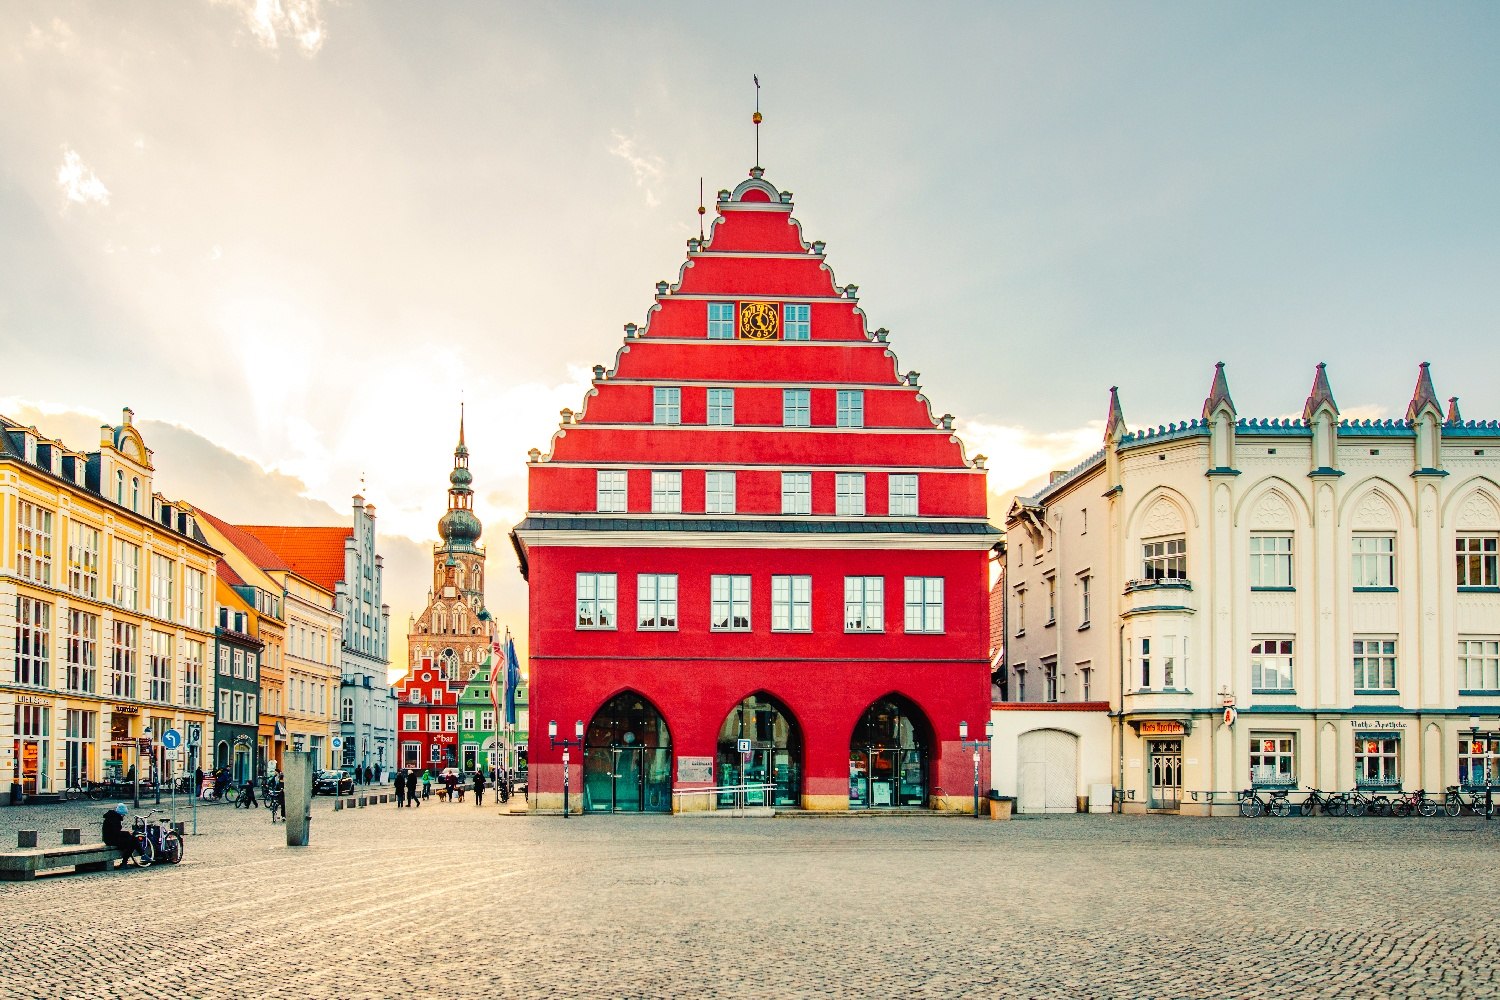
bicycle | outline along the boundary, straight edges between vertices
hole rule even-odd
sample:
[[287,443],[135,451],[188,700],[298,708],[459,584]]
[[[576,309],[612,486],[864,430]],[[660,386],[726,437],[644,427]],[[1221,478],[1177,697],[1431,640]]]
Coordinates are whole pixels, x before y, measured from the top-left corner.
[[1460,816],[1464,808],[1468,808],[1473,816],[1483,815],[1485,807],[1485,800],[1483,788],[1474,788],[1466,798],[1461,786],[1454,785],[1446,787],[1443,808],[1447,816],[1454,817]]
[[1244,790],[1239,793],[1239,811],[1241,816],[1245,818],[1254,818],[1263,815],[1266,810],[1266,803],[1256,793],[1253,788]]
[[1341,815],[1345,812],[1347,807],[1341,796],[1333,794],[1326,794],[1319,790],[1314,788],[1308,790],[1307,796],[1299,806],[1299,812],[1304,817],[1312,816],[1320,807],[1324,816]]
[[1391,807],[1392,815],[1398,817],[1404,817],[1415,814],[1428,818],[1436,815],[1439,807],[1437,801],[1427,798],[1424,790],[1420,789],[1413,792],[1407,792],[1397,796]]
[[1374,816],[1391,815],[1391,803],[1388,796],[1381,794],[1368,794],[1356,788],[1349,793],[1348,815],[1359,817],[1369,814]]
[[141,866],[148,867],[158,859],[165,863],[180,864],[185,854],[183,841],[173,828],[157,819],[161,815],[155,810],[149,810],[145,814],[136,816],[133,821],[132,828],[137,840],[138,851],[144,843],[143,856],[149,859]]

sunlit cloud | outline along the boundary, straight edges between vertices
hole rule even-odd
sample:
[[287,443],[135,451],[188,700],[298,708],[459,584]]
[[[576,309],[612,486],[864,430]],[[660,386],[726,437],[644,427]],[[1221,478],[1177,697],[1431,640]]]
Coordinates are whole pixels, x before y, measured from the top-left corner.
[[316,54],[327,39],[321,11],[321,0],[210,0],[215,4],[232,8],[240,14],[248,31],[257,43],[267,50],[278,52],[284,42],[308,56]]
[[[954,424],[970,458],[977,454],[986,455],[989,474],[988,488],[992,495],[1005,499],[1036,482],[1044,482],[1050,472],[1069,469],[1101,447],[1103,442],[1103,423],[1095,421],[1077,428],[1053,432],[1034,432],[1021,427],[960,418]],[[992,518],[1003,517],[1004,511],[990,510]]]
[[627,136],[617,130],[612,130],[611,135],[613,142],[609,149],[610,154],[624,160],[632,169],[636,185],[644,190],[647,204],[653,208],[660,204],[659,199],[654,190],[655,186],[663,177],[665,162],[662,157],[641,151],[636,139]]
[[60,18],[53,18],[49,25],[41,26],[31,24],[27,33],[26,44],[28,48],[37,51],[51,49],[58,51],[66,51],[72,47],[76,40],[76,36],[71,27]]
[[97,175],[83,163],[79,154],[71,148],[65,147],[63,161],[58,170],[57,182],[69,203],[109,205],[110,200],[110,191]]

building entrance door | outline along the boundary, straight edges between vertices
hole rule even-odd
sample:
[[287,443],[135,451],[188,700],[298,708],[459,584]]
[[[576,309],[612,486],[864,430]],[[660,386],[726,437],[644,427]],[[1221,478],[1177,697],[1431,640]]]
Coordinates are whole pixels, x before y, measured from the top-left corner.
[[613,699],[598,711],[587,730],[584,752],[584,809],[591,812],[666,812],[671,810],[671,773],[672,755],[669,732],[659,712],[650,701],[637,694],[626,692]]
[[[756,694],[742,701],[725,719],[718,736],[717,783],[721,786],[753,785],[770,786],[745,791],[743,801],[746,806],[766,806],[794,807],[800,805],[802,741],[799,724],[785,707],[765,694]],[[717,805],[721,808],[734,808],[741,800],[737,791],[719,794]],[[739,750],[740,740],[750,740],[751,748],[748,757]]]
[[1148,789],[1148,809],[1176,811],[1180,806],[1182,778],[1182,744],[1180,740],[1149,740],[1150,785]]
[[866,808],[922,807],[927,805],[928,735],[930,730],[919,709],[904,698],[892,695],[869,706],[851,736],[849,804],[851,809]]

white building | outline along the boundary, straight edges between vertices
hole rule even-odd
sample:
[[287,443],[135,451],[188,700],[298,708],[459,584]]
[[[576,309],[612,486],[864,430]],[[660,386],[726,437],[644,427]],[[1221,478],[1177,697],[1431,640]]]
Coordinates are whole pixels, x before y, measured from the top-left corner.
[[[995,787],[1021,796],[1020,809],[1087,793],[1097,781],[1114,786],[1125,811],[1233,812],[1236,791],[1252,784],[1441,790],[1482,778],[1483,745],[1471,732],[1500,726],[1500,422],[1461,421],[1455,398],[1443,414],[1424,363],[1404,420],[1342,421],[1321,364],[1300,419],[1240,419],[1220,364],[1200,419],[1131,433],[1112,389],[1105,448],[1031,497],[1017,498],[1008,515],[1005,566],[1007,696],[1026,709],[996,711]],[[1103,702],[1091,711],[1050,712],[1048,703]],[[1108,719],[1108,738],[1101,748],[1097,723],[1079,723],[1090,716]],[[1022,788],[1023,760],[1043,787]]]
[[335,589],[344,624],[339,716],[343,763],[347,766],[391,767],[395,761],[396,704],[389,685],[389,606],[383,602],[383,558],[376,553],[376,508],[357,495],[353,499],[353,533],[344,539],[344,574]]

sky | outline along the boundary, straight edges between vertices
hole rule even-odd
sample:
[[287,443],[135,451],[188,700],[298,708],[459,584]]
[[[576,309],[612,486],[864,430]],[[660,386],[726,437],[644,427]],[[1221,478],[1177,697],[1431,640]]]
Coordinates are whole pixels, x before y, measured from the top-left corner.
[[1216,361],[1224,361],[1241,415],[1297,415],[1321,360],[1346,416],[1402,415],[1422,360],[1470,419],[1500,417],[1500,184],[1500,7],[1492,4],[885,3],[759,4],[387,4],[309,0],[186,0],[180,3],[4,3],[0,18],[0,412],[82,448],[128,404],[157,456],[159,490],[245,523],[347,523],[354,492],[378,505],[395,662],[403,664],[406,617],[423,607],[462,397],[479,513],[491,554],[487,603],[524,640],[525,591],[505,532],[524,514],[526,449],[547,449],[562,407],[579,408],[593,363],[610,364],[627,321],[642,322],[658,279],[674,280],[697,222],[698,189],[733,188],[754,161],[752,74],[762,83],[761,161],[769,181],[792,191],[806,238],[824,240],[838,282],[859,284],[862,308],[970,447],[989,456],[992,521],[1003,519],[1006,499],[1099,447],[1109,386],[1117,385],[1133,427],[1197,417]]

